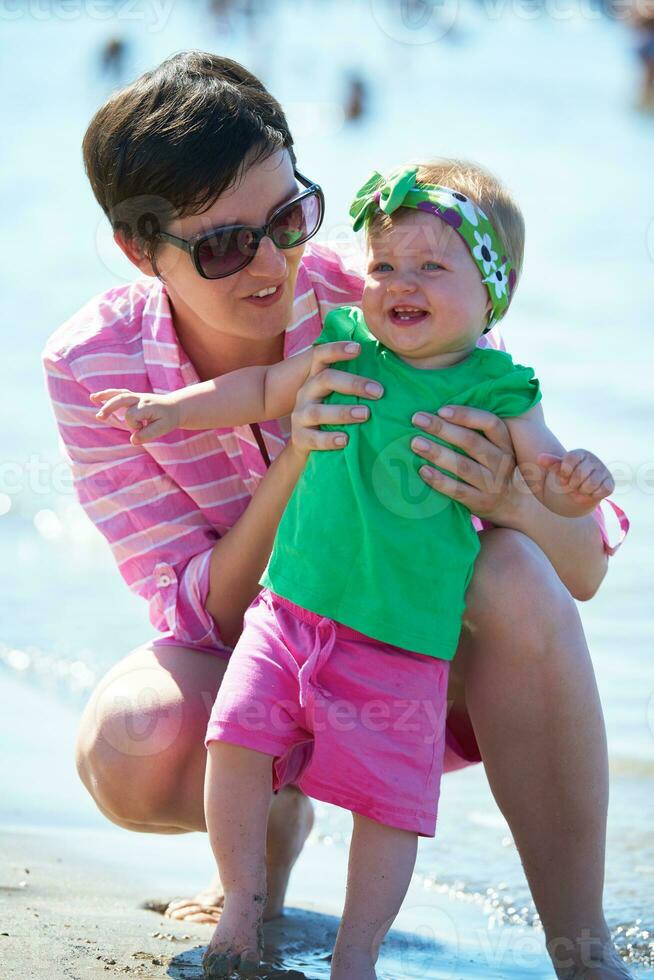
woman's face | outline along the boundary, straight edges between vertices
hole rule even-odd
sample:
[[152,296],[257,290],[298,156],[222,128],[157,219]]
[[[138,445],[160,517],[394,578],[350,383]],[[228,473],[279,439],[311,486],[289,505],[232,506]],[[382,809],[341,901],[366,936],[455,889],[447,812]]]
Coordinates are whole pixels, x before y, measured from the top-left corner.
[[[264,238],[248,267],[223,279],[206,280],[197,273],[189,254],[169,244],[159,245],[156,254],[157,271],[166,284],[167,292],[176,316],[194,329],[262,342],[268,341],[284,332],[290,322],[297,274],[304,247],[278,250],[269,238]],[[241,224],[260,226],[265,224],[271,212],[303,190],[296,181],[290,156],[285,149],[249,167],[238,184],[224,192],[205,213],[174,220],[166,231],[185,239],[224,225]],[[274,287],[275,293],[262,297],[256,295]]]

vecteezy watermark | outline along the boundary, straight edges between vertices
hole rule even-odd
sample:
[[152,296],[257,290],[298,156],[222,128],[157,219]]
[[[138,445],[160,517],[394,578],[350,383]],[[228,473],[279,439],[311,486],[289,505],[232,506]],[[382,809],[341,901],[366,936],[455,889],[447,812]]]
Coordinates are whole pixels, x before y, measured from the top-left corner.
[[[98,219],[95,238],[96,252],[101,262],[108,271],[126,281],[133,279],[133,270],[117,243],[117,239],[133,253],[149,260],[157,273],[155,254],[162,247],[158,237],[161,232],[172,230],[181,237],[181,232],[172,226],[179,214],[174,204],[159,195],[134,195],[117,203],[109,212]],[[167,275],[189,258],[183,250],[171,247],[166,249],[165,271]]]
[[434,492],[431,486],[422,479],[418,471],[420,462],[411,449],[409,438],[404,435],[395,439],[376,456],[372,467],[371,484],[378,500],[389,512],[399,517],[414,520],[429,519],[451,506],[450,499],[445,495]]
[[649,698],[647,706],[647,720],[649,727],[650,733],[654,738],[654,693],[653,691]]
[[453,27],[459,13],[459,0],[369,0],[373,19],[384,34],[393,41],[409,45],[422,45],[434,43],[445,37]]
[[[86,492],[96,499],[107,497],[113,494],[120,494],[122,508],[132,508],[148,502],[152,507],[167,506],[171,487],[170,479],[165,473],[152,472],[148,457],[136,448],[133,457],[112,460],[108,457],[105,463],[89,463],[88,473],[79,478]],[[0,494],[10,498],[26,493],[37,497],[64,496],[74,496],[74,478],[69,462],[64,459],[55,462],[32,453],[27,459],[19,461],[0,461]],[[91,416],[96,412],[91,405]]]
[[422,980],[437,956],[439,967],[438,976],[445,980],[459,976],[460,942],[459,931],[455,921],[446,910],[435,903],[417,905],[406,903],[403,906],[403,917],[408,923],[410,932],[403,932],[401,926],[395,926],[393,940],[387,951],[387,956],[399,960],[402,977],[418,980]]
[[32,453],[27,459],[19,461],[4,460],[0,462],[0,493],[13,497],[25,492],[38,496],[49,496],[53,494],[64,496],[73,495],[73,479],[70,465],[65,459],[54,462]]
[[654,217],[649,223],[647,228],[646,235],[646,241],[648,253],[651,260],[654,261]]
[[[651,0],[479,0],[474,6],[480,15],[490,21],[498,21],[507,16],[524,21],[543,19],[565,22],[575,20],[595,21],[605,19],[629,22],[640,15],[644,18],[651,17]],[[460,12],[461,0],[369,0],[371,12],[375,22],[385,35],[396,42],[411,45],[426,45],[443,39],[453,30]]]
[[94,697],[93,709],[98,728],[103,740],[119,755],[131,757],[150,757],[160,755],[172,747],[182,730],[184,714],[184,705],[182,695],[173,696],[173,685],[168,685],[170,697],[165,696],[161,688],[162,674],[160,670],[143,666],[108,678],[100,684]]
[[[513,467],[511,457],[507,456],[497,469],[487,468],[484,464],[478,465],[464,454],[457,452],[454,464],[450,459],[437,462],[430,458],[431,448],[426,456],[413,448],[413,438],[425,436],[425,430],[417,427],[396,438],[377,454],[372,466],[371,484],[378,501],[391,513],[399,517],[414,520],[429,519],[451,505],[452,498],[431,482],[435,473],[437,478],[443,470],[447,479],[458,478],[461,491],[466,490],[470,472],[474,469],[474,480],[470,477],[470,484],[480,499],[485,495],[490,499],[506,491],[509,474],[507,467]],[[633,491],[649,496],[654,493],[654,461],[647,460],[637,464],[616,461],[608,464],[616,485],[610,496],[614,499]],[[514,492],[530,495],[532,491],[517,469],[512,479]],[[529,466],[523,464],[522,471],[530,478],[537,478],[539,470],[535,463]],[[440,455],[440,444],[432,440],[426,440],[431,443]],[[554,488],[552,492],[567,493],[566,488]],[[445,450],[451,457],[449,445]]]
[[[392,733],[394,737],[411,741],[417,748],[419,744],[430,745],[442,740],[447,712],[451,706],[451,702],[440,703],[435,693],[433,697],[421,699],[393,699],[371,698],[356,702],[343,697],[319,697],[311,700],[306,709],[313,734],[328,734],[333,737],[354,733]],[[298,704],[296,700],[284,699],[271,702],[254,697],[221,708],[221,712],[228,710],[242,729],[252,733],[261,732],[289,736],[298,731]]]
[[123,23],[132,22],[143,22],[150,33],[158,33],[166,28],[175,0],[53,0],[0,0],[0,21],[11,22],[27,19],[44,22],[58,21],[67,22],[86,19],[94,21]]

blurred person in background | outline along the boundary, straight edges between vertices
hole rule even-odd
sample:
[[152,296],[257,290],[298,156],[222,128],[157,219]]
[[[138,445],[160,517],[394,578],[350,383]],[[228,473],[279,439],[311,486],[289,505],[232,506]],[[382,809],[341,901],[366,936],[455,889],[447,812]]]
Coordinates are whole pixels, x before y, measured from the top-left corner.
[[638,38],[636,51],[642,66],[641,86],[638,107],[647,112],[654,112],[654,0],[634,0],[630,9],[630,19]]
[[114,37],[107,40],[101,51],[100,58],[101,67],[104,75],[111,76],[117,81],[123,78],[125,67],[125,62],[128,49],[128,45],[125,39],[118,37]]
[[347,83],[348,88],[346,97],[344,114],[347,121],[352,122],[359,120],[365,113],[367,109],[367,101],[368,95],[367,86],[363,78],[359,75],[354,73],[348,76]]

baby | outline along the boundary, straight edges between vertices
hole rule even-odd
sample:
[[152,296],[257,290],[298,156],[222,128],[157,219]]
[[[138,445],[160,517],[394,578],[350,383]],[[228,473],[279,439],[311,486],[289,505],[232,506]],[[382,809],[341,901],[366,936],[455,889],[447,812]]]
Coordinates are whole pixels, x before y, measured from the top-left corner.
[[368,420],[352,428],[343,450],[307,453],[302,471],[281,520],[260,592],[245,613],[243,631],[229,662],[207,729],[206,820],[225,895],[224,909],[203,962],[207,977],[255,974],[262,955],[262,914],[266,894],[265,843],[270,794],[291,781],[311,796],[352,810],[353,822],[346,901],[332,960],[332,980],[373,979],[380,944],[399,911],[414,869],[418,836],[434,836],[443,759],[449,665],[457,648],[468,585],[480,545],[467,508],[423,482],[412,446],[414,413],[428,404],[434,413],[447,404],[468,404],[506,419],[518,465],[529,488],[544,505],[561,516],[586,516],[614,487],[608,469],[588,451],[566,452],[545,424],[538,381],[530,368],[514,364],[508,354],[477,342],[509,309],[522,263],[524,227],[520,211],[506,190],[480,167],[449,161],[398,169],[385,178],[376,172],[360,190],[351,209],[355,228],[367,229],[367,271],[362,306],[333,309],[312,349],[275,364],[246,368],[167,395],[106,391],[92,395],[102,420],[123,407],[134,445],[158,438],[177,428],[198,429],[232,426],[288,416],[307,377],[339,360],[339,368],[380,380],[385,392],[382,400],[332,393],[327,404],[360,406]]

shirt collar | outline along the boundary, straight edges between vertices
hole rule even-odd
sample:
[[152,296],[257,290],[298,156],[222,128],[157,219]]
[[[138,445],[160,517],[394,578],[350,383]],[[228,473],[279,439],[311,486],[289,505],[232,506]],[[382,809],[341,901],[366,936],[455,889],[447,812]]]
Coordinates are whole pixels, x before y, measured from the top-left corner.
[[169,300],[163,283],[158,279],[153,279],[143,311],[142,322],[142,332],[145,367],[154,393],[165,393],[196,383],[200,380],[194,367],[183,349],[175,332]]

